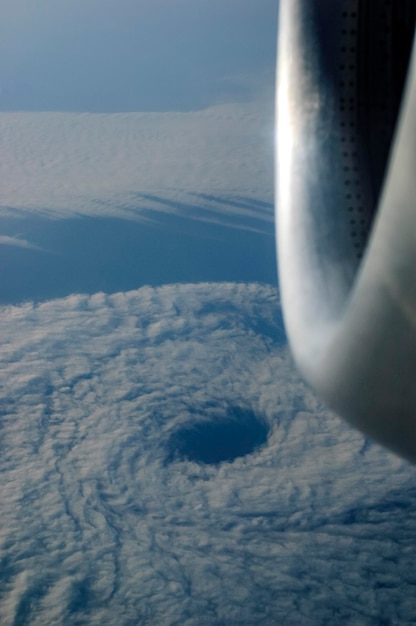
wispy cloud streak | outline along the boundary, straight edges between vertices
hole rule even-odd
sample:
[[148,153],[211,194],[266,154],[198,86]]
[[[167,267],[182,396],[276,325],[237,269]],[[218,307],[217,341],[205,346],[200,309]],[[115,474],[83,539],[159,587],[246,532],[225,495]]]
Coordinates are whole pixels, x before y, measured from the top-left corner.
[[13,246],[27,249],[38,250],[42,249],[37,246],[22,238],[18,237],[13,237],[4,235],[0,235],[0,246],[2,245]]

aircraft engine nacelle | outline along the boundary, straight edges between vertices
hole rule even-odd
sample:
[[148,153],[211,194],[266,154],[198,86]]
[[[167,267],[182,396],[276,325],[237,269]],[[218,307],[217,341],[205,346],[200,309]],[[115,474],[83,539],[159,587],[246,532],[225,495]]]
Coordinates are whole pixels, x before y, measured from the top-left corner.
[[327,404],[363,432],[411,461],[416,461],[416,56],[412,48],[416,17],[416,0],[280,0],[277,81],[276,194],[278,259],[283,308],[289,340],[298,366],[307,380],[319,391]]

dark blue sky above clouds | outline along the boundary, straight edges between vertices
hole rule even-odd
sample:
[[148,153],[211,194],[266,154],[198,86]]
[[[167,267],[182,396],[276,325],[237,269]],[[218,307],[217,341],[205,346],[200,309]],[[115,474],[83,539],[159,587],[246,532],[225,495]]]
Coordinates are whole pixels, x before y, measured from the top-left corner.
[[416,504],[414,468],[361,437],[329,412],[298,377],[286,343],[276,278],[273,212],[273,100],[277,2],[269,0],[72,0],[2,0],[0,27],[0,573],[0,621],[1,625],[248,626],[351,624],[376,626],[414,623]]
[[273,77],[277,6],[275,1],[269,0],[253,3],[246,0],[200,0],[196,2],[189,0],[161,0],[138,2],[131,0],[75,0],[69,3],[46,0],[34,4],[29,0],[9,1],[2,2],[2,21],[0,27],[0,110],[61,111],[86,111],[95,112],[196,110],[218,103],[250,98],[262,86],[257,77],[261,74]]

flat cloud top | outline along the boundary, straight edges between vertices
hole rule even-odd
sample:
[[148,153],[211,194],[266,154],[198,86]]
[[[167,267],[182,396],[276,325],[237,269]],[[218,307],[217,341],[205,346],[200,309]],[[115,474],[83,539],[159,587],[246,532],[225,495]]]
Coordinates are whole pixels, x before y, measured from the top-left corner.
[[169,197],[169,202],[187,199],[198,206],[198,194],[239,195],[270,203],[273,186],[272,165],[273,124],[262,111],[263,107],[251,104],[219,105],[203,111],[184,113],[133,113],[111,114],[37,113],[0,113],[0,131],[2,138],[2,149],[0,157],[0,205],[4,214],[13,209],[41,212],[56,217],[78,215],[140,217],[140,209],[173,211],[174,207],[147,198],[140,203],[140,193]]
[[[413,468],[378,447],[373,446],[326,411],[297,376],[284,343],[276,292],[266,285],[224,284],[174,285],[115,294],[75,295],[35,306],[30,303],[1,309],[0,326],[2,399],[0,477],[2,491],[0,545],[3,573],[0,595],[1,624],[181,624],[185,625],[294,623],[304,625],[331,623],[380,624],[380,615],[390,623],[410,624],[413,620],[415,499]],[[260,419],[268,427],[268,441],[250,454],[211,466],[171,456],[172,435],[195,425],[228,419],[237,409]]]

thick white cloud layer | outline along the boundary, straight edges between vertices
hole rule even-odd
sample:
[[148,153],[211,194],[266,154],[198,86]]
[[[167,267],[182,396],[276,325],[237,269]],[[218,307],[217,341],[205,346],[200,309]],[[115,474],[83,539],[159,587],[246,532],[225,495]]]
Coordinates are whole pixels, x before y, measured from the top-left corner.
[[[258,285],[202,284],[167,286],[111,295],[74,296],[37,305],[4,308],[1,312],[1,503],[0,552],[2,563],[0,618],[1,624],[145,624],[194,626],[221,624],[412,624],[414,616],[416,501],[413,468],[365,440],[327,412],[296,375],[282,337],[277,299],[273,288]],[[268,442],[249,455],[216,465],[206,465],[174,456],[172,435],[199,423],[225,422],[237,407],[269,425]]]
[[[193,214],[193,208],[202,207],[210,211],[210,219],[222,219],[227,214],[271,222],[270,209],[263,213],[258,203],[254,209],[250,201],[271,202],[273,185],[273,128],[271,118],[264,114],[264,105],[235,104],[219,106],[198,112],[176,113],[77,114],[69,113],[0,113],[0,129],[2,144],[0,159],[0,214],[16,214],[16,209],[59,217],[78,215],[103,216],[107,215],[139,219],[150,211],[162,211],[207,219],[206,213]],[[224,197],[238,201],[221,204],[220,200]]]

